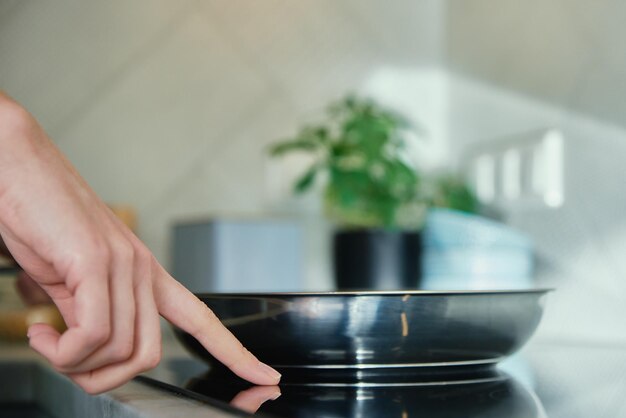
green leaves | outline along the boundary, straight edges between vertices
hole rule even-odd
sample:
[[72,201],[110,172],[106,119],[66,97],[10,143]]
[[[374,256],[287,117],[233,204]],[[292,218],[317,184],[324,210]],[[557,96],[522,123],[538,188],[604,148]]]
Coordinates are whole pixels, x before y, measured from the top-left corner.
[[294,191],[299,194],[300,194],[308,190],[313,184],[318,171],[318,165],[314,165],[302,175],[296,182],[294,186]]
[[324,127],[306,127],[293,139],[274,144],[270,147],[269,151],[272,156],[280,156],[294,151],[311,152],[315,151],[327,146],[328,138],[328,130]]
[[432,187],[432,195],[429,199],[430,206],[448,208],[470,213],[477,213],[479,206],[479,202],[474,194],[463,180],[455,176],[449,175],[443,175],[435,179],[435,183]]
[[324,195],[325,206],[328,217],[341,224],[354,227],[415,228],[421,226],[426,205],[452,204],[470,210],[472,206],[469,189],[464,190],[449,182],[442,185],[442,195],[434,194],[425,199],[421,190],[422,182],[418,171],[402,158],[406,148],[406,130],[415,130],[404,118],[378,105],[370,100],[350,96],[329,106],[327,121],[318,125],[305,127],[293,138],[273,145],[269,150],[271,155],[280,156],[294,152],[313,154],[314,162],[294,184],[294,193],[301,193],[310,190],[319,174],[325,173],[328,180]]
[[308,139],[295,139],[297,140],[288,141],[276,144],[270,147],[270,154],[273,156],[279,156],[295,151],[304,151],[306,152],[315,150],[318,146],[318,144]]

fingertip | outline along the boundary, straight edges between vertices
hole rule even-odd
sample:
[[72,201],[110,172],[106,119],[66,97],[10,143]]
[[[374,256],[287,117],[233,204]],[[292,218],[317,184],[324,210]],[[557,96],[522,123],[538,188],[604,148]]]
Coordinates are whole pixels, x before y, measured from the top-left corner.
[[41,323],[35,323],[30,325],[27,332],[27,337],[31,340],[43,334],[47,334],[59,336],[61,335],[51,326],[47,324]]
[[239,355],[231,355],[230,358],[217,358],[233,372],[240,377],[254,384],[264,386],[271,386],[278,385],[281,379],[281,374],[270,366],[262,362],[255,356],[246,349],[237,341],[240,349],[236,351]]
[[281,374],[271,367],[264,363],[257,361],[256,364],[248,368],[243,368],[235,371],[239,376],[257,385],[270,386],[274,386],[279,384],[281,378]]
[[53,363],[54,363],[54,353],[60,337],[60,334],[52,327],[46,324],[34,324],[29,327],[27,335],[29,339],[29,344],[32,349]]
[[282,376],[280,373],[273,368],[268,365],[264,363],[259,361],[259,365],[257,366],[262,373],[266,376],[268,380],[268,384],[272,385],[276,385],[279,383]]

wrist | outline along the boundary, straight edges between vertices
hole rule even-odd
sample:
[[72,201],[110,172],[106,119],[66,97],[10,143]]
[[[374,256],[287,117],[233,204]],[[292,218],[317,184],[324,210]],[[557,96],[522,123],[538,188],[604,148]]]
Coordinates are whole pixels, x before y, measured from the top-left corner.
[[0,196],[2,196],[6,190],[20,174],[20,167],[25,167],[25,163],[28,163],[31,158],[34,148],[33,143],[34,131],[33,127],[36,123],[30,114],[21,106],[16,102],[1,92],[0,93]]
[[33,120],[29,113],[20,105],[2,92],[0,92],[0,144],[7,144],[26,137],[28,132],[32,130],[31,127],[33,123]]

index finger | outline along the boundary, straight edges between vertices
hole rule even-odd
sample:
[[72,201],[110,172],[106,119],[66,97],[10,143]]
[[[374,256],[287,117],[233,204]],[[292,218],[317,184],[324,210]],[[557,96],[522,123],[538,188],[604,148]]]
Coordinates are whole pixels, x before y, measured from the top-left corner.
[[261,362],[244,347],[207,306],[160,267],[160,276],[155,285],[155,298],[160,314],[175,325],[192,335],[218,360],[239,376],[253,383],[261,385],[276,385],[279,381],[281,375],[269,366]]

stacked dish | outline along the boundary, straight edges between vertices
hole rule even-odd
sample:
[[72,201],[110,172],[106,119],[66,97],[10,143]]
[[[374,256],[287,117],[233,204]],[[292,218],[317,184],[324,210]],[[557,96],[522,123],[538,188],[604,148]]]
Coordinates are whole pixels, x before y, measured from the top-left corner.
[[510,289],[524,289],[532,287],[533,261],[533,246],[531,241],[526,235],[508,226],[483,217],[445,209],[437,209],[430,212],[427,218],[423,236],[423,257],[422,288],[432,290],[455,290]]

